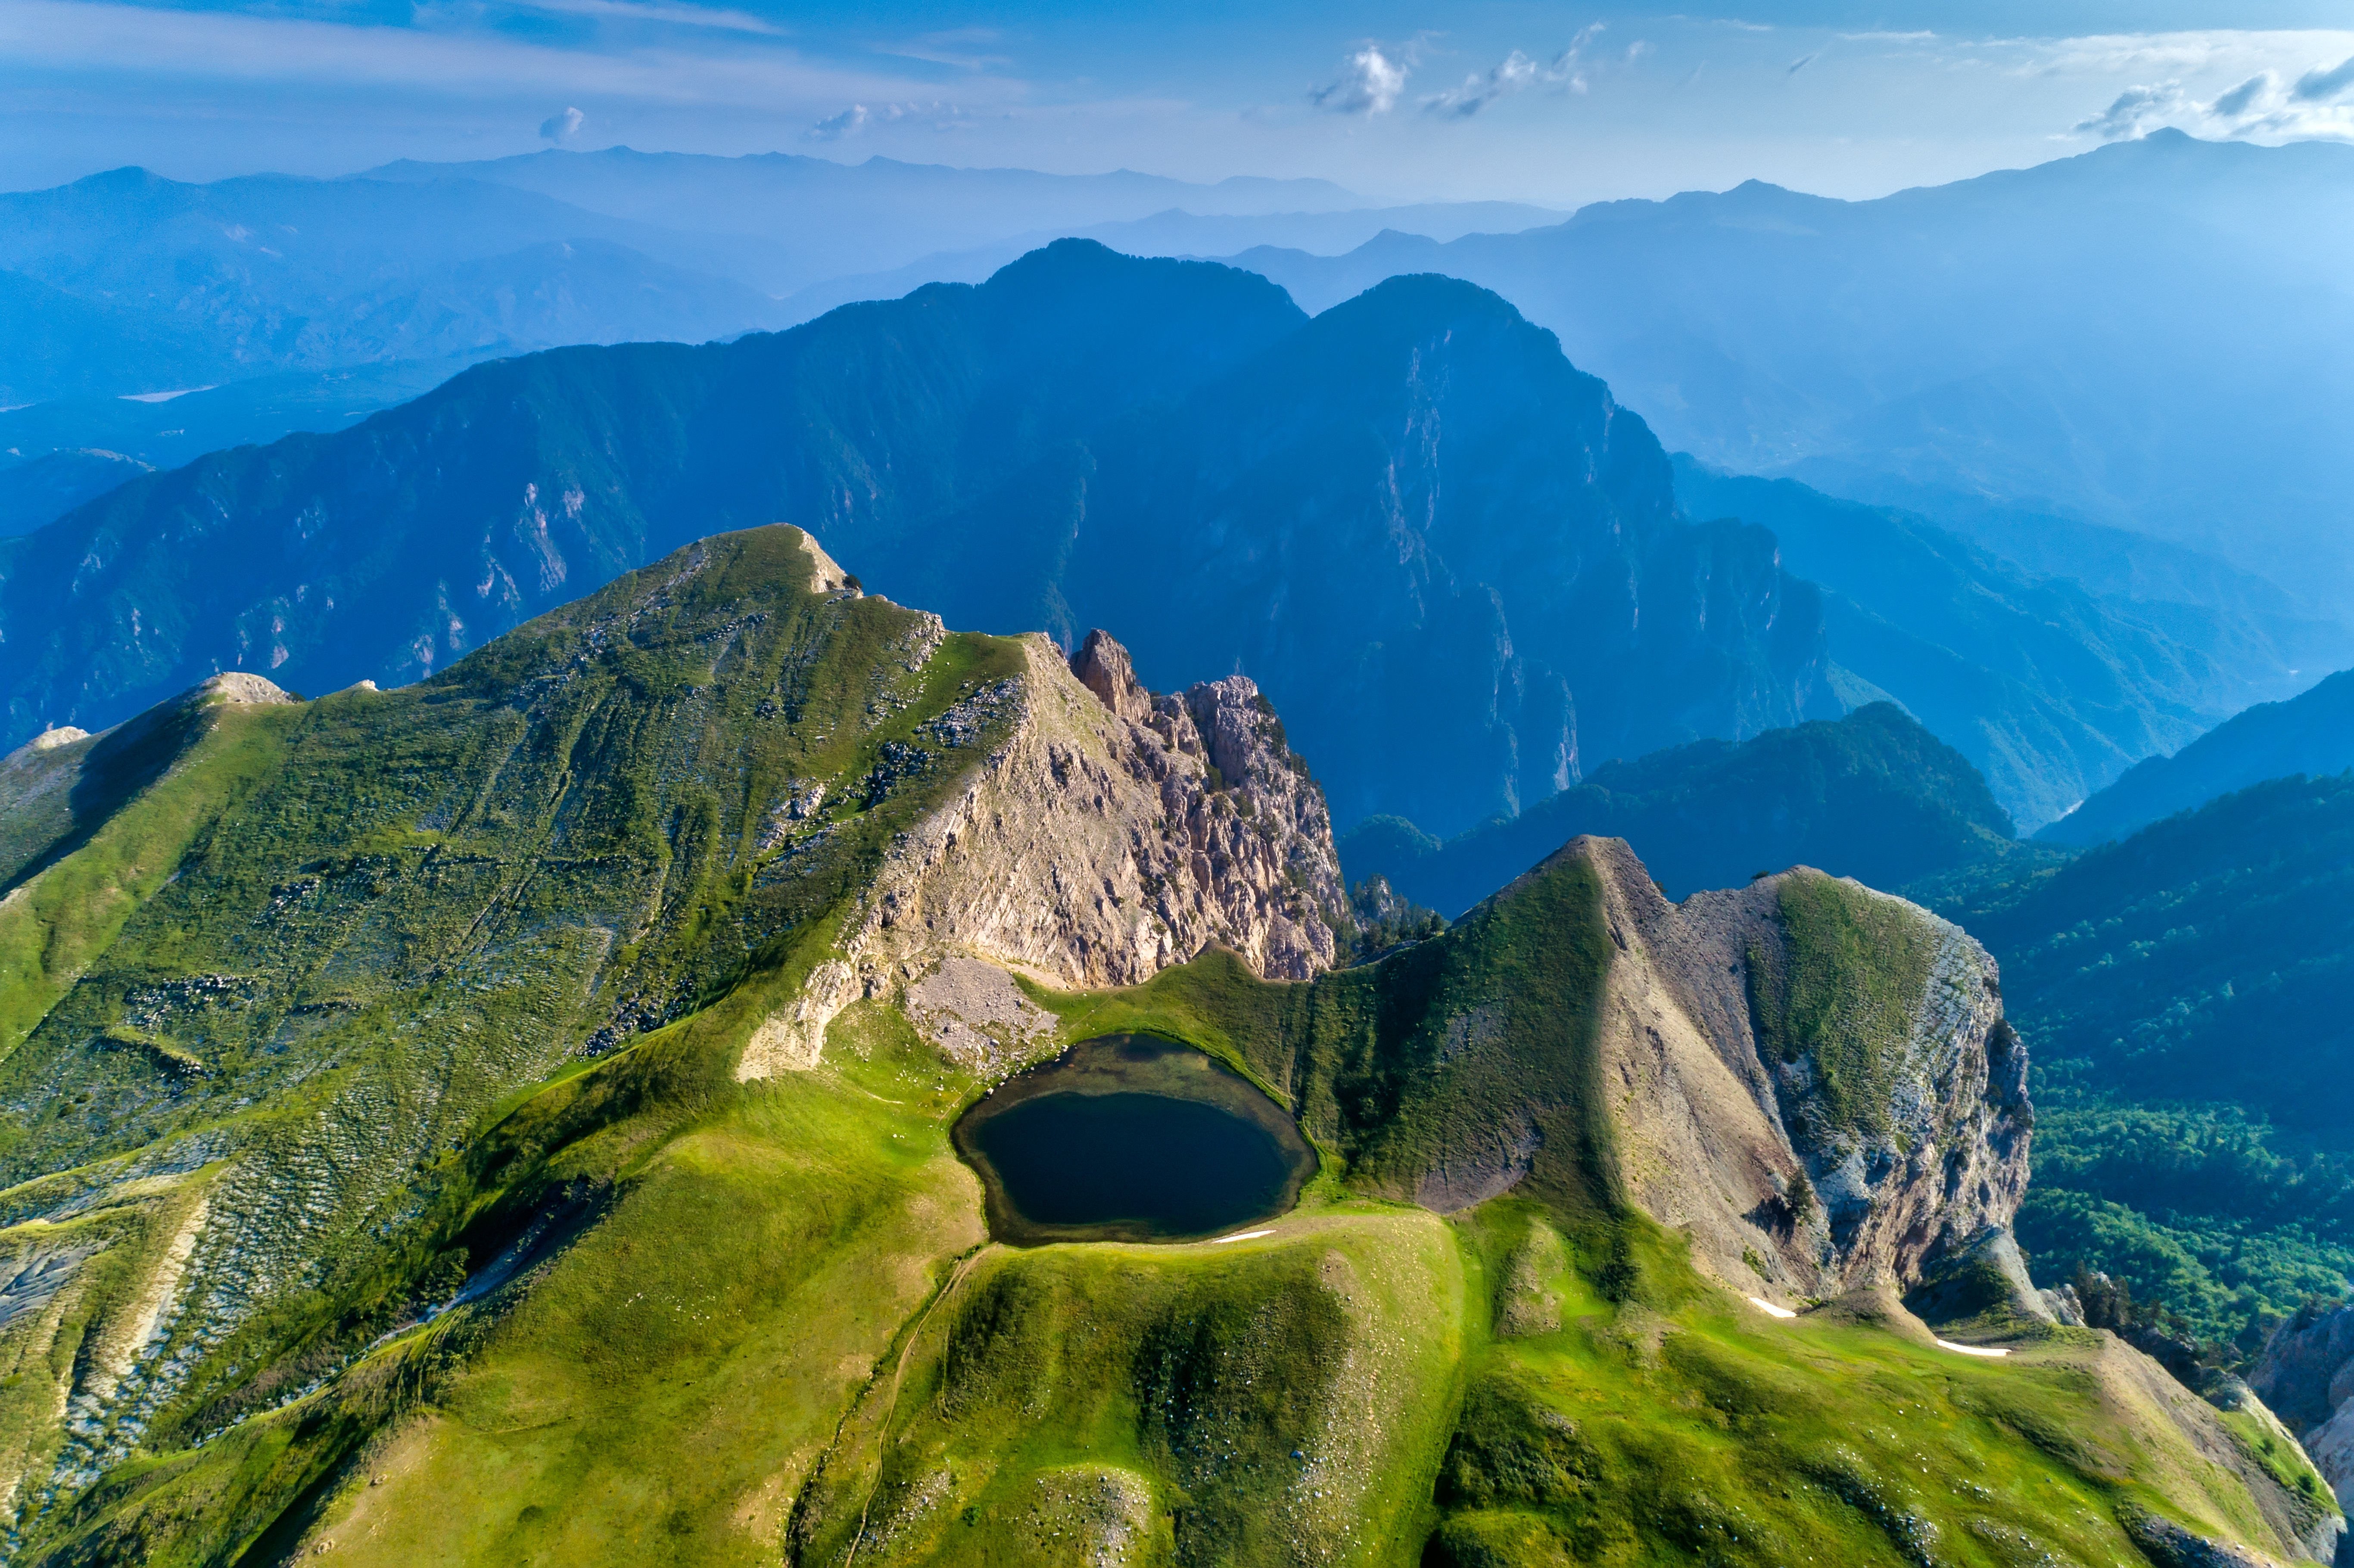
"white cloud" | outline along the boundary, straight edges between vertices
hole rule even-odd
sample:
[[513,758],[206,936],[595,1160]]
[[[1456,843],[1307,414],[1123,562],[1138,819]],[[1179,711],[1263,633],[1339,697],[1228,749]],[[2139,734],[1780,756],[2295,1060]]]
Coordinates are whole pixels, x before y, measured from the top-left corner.
[[929,103],[907,102],[886,103],[872,110],[859,103],[821,121],[803,135],[806,140],[832,143],[857,133],[871,124],[886,125],[911,123],[938,132],[960,129],[977,123],[981,116],[956,103],[934,101]]
[[1367,42],[1346,58],[1341,74],[1334,81],[1310,93],[1310,101],[1316,107],[1336,113],[1368,115],[1385,113],[1394,107],[1414,66],[1413,48],[1386,52],[1382,45]]
[[2101,113],[2085,118],[2071,128],[2080,133],[2093,133],[2107,139],[2123,139],[2140,135],[2167,123],[2184,111],[2189,102],[2177,81],[2153,85],[2136,85],[2126,90]]
[[854,104],[848,108],[821,121],[804,134],[806,139],[815,141],[836,141],[863,130],[869,117],[868,110],[862,104]]
[[2211,106],[2211,112],[2229,117],[2236,117],[2245,112],[2253,102],[2270,92],[2275,83],[2272,72],[2264,71],[2253,76],[2218,97]]
[[1447,118],[1469,118],[1498,99],[1520,90],[1535,81],[1539,69],[1535,63],[1516,48],[1501,62],[1485,73],[1473,73],[1457,89],[1422,100],[1424,111]]
[[541,139],[557,142],[567,141],[578,132],[587,117],[579,108],[568,106],[543,122],[538,129]]
[[[1443,118],[1468,119],[1500,99],[1539,85],[1583,94],[1590,87],[1584,62],[1585,52],[1604,29],[1604,24],[1594,23],[1582,29],[1550,63],[1541,66],[1517,48],[1487,72],[1469,75],[1459,88],[1423,99],[1422,109]],[[1638,41],[1629,48],[1627,58],[1631,63],[1647,48]]]
[[880,52],[968,70],[977,71],[1013,65],[1011,58],[1002,54],[981,52],[971,46],[997,43],[1000,36],[995,28],[974,26],[927,34],[908,43],[884,47]]
[[[2263,70],[2202,102],[2178,80],[2132,86],[2117,95],[2105,111],[2078,122],[2072,130],[2115,141],[2169,127],[2212,139],[2354,139],[2354,111],[2328,105],[2327,98],[2354,83],[2354,60],[2330,72],[2311,71],[2285,91],[2274,71]],[[2348,79],[2333,90],[2326,79],[2342,72]]]

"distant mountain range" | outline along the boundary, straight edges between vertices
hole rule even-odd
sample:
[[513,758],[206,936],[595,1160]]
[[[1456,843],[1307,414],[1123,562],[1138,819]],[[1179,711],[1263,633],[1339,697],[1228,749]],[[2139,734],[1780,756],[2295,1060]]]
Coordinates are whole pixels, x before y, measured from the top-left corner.
[[2297,692],[2322,670],[2354,661],[2354,636],[2337,624],[2256,608],[2219,594],[2219,608],[2089,590],[2071,578],[2038,576],[1913,513],[1840,500],[1794,482],[1729,476],[1688,460],[1678,461],[1678,497],[1694,518],[1730,515],[1773,529],[1787,569],[1824,587],[1830,658],[1854,682],[1850,697],[1893,696],[1985,774],[1997,797],[2029,832],[2067,812],[2140,758],[2176,748],[2248,704]]
[[1055,236],[1097,228],[1135,249],[1226,249],[1267,242],[1341,250],[1388,228],[1452,237],[1559,220],[1564,214],[1502,202],[1375,208],[1327,182],[1240,179],[1204,185],[1138,175],[1074,176],[778,155],[726,158],[610,150],[455,164],[400,164],[338,181],[262,175],[189,185],[129,167],[49,190],[0,195],[0,404],[161,393],[280,372],[350,368],[390,360],[479,359],[567,344],[706,339],[790,324],[875,291],[856,285],[788,302],[795,291],[984,246],[991,261],[948,269],[974,279]]
[[2354,147],[2313,142],[2275,148],[2201,142],[2168,130],[2067,159],[1861,202],[1833,201],[1752,182],[1727,192],[1592,205],[1561,226],[1447,242],[1388,234],[1341,258],[1250,250],[1226,258],[1278,281],[1313,312],[1399,272],[1442,271],[1491,288],[1560,336],[1572,361],[1603,377],[1672,445],[1735,472],[1796,471],[1836,490],[1840,470],[1871,486],[1890,477],[2199,546],[2337,617],[2354,588],[2354,513],[2338,457],[2354,444],[2354,359],[2322,348],[2354,334],[2354,277],[2337,260],[2354,249]]
[[2046,826],[2037,836],[2049,842],[2084,846],[2124,837],[2147,825],[2262,781],[2301,774],[2318,778],[2354,769],[2354,670],[2334,674],[2295,699],[2249,707],[2168,756],[2147,758],[2065,817]]
[[[340,182],[261,176],[188,187],[131,169],[0,202],[0,400],[24,402],[175,391],[261,375],[440,356],[462,362],[571,342],[724,337],[942,280],[973,281],[1054,235],[1086,234],[1129,253],[1234,257],[1319,311],[1402,272],[1444,271],[1502,293],[1679,448],[1725,471],[1788,474],[1834,495],[1919,513],[2030,569],[2138,600],[2337,623],[2354,580],[2347,498],[2326,458],[2354,438],[2354,366],[2311,348],[2354,325],[2354,294],[2329,259],[2354,247],[2354,150],[2316,143],[2269,149],[2160,134],[2041,166],[1851,204],[1763,186],[1590,207],[1571,217],[1500,202],[1383,208],[1321,181],[1180,182],[1126,173],[1080,177],[776,155],[735,159],[614,150],[445,164],[396,164]],[[336,427],[347,407],[260,418],[223,445]],[[97,420],[50,443],[179,461],[100,431]],[[2304,679],[2344,659],[2301,661],[2285,643],[2272,650]]]
[[217,668],[249,668],[305,690],[414,680],[550,604],[713,527],[787,518],[810,527],[874,587],[981,627],[1077,631],[1119,620],[1145,677],[1161,685],[1246,668],[1315,750],[1344,821],[1388,810],[1449,832],[1564,789],[1596,760],[1713,735],[1739,736],[1840,711],[1824,678],[1819,594],[1778,571],[1770,534],[1735,522],[1693,526],[1676,509],[1672,468],[1648,429],[1495,296],[1447,279],[1398,280],[1310,323],[1264,279],[1216,266],[1132,260],[1074,240],[1034,255],[978,289],[948,285],[731,344],[569,349],[475,368],[427,397],[341,433],[224,452],[133,483],[0,550],[11,735],[58,723],[104,724]]
[[874,157],[854,165],[787,153],[726,157],[615,148],[586,153],[553,150],[494,160],[430,164],[402,160],[356,176],[369,181],[467,182],[508,186],[614,218],[707,237],[705,266],[774,294],[788,295],[827,281],[911,270],[905,281],[797,305],[796,322],[856,298],[894,297],[929,281],[979,281],[1020,255],[1058,237],[1091,237],[1129,253],[1164,256],[1273,243],[1323,253],[1349,249],[1388,229],[1449,240],[1472,232],[1507,232],[1565,219],[1567,213],[1520,203],[1487,202],[1382,206],[1324,180],[1235,177],[1206,185],[1123,170],[1097,175],[1060,175],[1019,169],[967,169]]
[[1407,899],[1458,915],[1581,834],[1627,839],[1669,896],[1677,899],[1802,864],[1887,888],[2001,856],[2012,836],[2012,823],[1967,760],[1891,703],[1872,703],[1840,719],[1769,731],[1745,741],[1703,740],[1597,768],[1583,782],[1511,818],[1487,823],[1441,842],[1394,816],[1369,819],[1338,840],[1343,870],[1352,881],[1379,874]]
[[574,342],[710,337],[777,322],[775,302],[746,285],[692,267],[695,248],[687,238],[493,185],[452,181],[426,185],[257,176],[192,186],[127,168],[48,191],[0,195],[0,396],[13,405],[74,396],[145,395],[206,386],[264,373],[458,355],[472,358]]
[[1261,681],[1313,744],[1341,823],[1390,813],[1444,838],[1550,798],[1606,762],[1704,737],[1736,738],[1893,697],[1985,774],[2002,810],[2031,832],[2149,755],[2180,746],[2245,703],[2296,687],[2296,661],[2347,657],[2341,631],[2282,612],[2147,601],[2032,575],[1913,514],[1669,460],[1644,426],[1495,295],[1437,275],[1394,280],[1311,321],[1262,279],[1222,267],[1127,259],[1084,241],[1061,241],[979,286],[945,285],[728,344],[572,349],[481,367],[343,434],[229,450],[135,482],[0,552],[0,628],[17,654],[5,694],[14,738],[52,723],[101,724],[219,668],[257,669],[307,690],[413,680],[573,591],[713,526],[780,518],[804,523],[882,589],[977,625],[1078,633],[1120,620],[1147,677],[1165,686],[1241,667]]

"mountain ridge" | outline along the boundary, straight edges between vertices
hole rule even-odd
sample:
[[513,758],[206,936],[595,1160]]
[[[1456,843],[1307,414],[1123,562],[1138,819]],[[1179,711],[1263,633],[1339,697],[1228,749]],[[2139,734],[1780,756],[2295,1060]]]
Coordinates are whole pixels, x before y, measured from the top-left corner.
[[2299,775],[2321,777],[2354,768],[2354,742],[2347,738],[2354,720],[2354,672],[2340,671],[2294,698],[2244,708],[2168,755],[2147,758],[2069,814],[2047,825],[2036,836],[2047,842],[2084,847],[2128,835],[2162,819],[2270,779]]
[[[1569,782],[1585,751],[1622,752],[1825,712],[1813,590],[1781,576],[1764,530],[1682,523],[1666,461],[1646,427],[1500,300],[1451,280],[1406,281],[1317,324],[1258,277],[1201,264],[1126,260],[1085,242],[1060,242],[978,288],[945,284],[733,344],[564,350],[474,369],[413,405],[328,438],[300,437],[143,480],[0,550],[0,630],[30,655],[6,700],[23,732],[184,685],[210,666],[250,665],[310,689],[410,680],[580,586],[713,526],[796,518],[894,594],[970,624],[1050,629],[1068,643],[1129,604],[1141,574],[1166,575],[1170,597],[1124,639],[1152,683],[1172,687],[1243,663],[1322,758],[1343,817],[1402,808],[1437,825],[1475,821]],[[1465,744],[1451,776],[1417,780],[1382,739],[1411,708],[1457,723]],[[1277,592],[1348,633],[1329,645],[1253,617],[1243,599]],[[59,572],[81,585],[65,607],[34,588]],[[182,549],[225,528],[250,547]],[[1388,565],[1363,545],[1394,536]],[[92,555],[98,530],[122,547]]]

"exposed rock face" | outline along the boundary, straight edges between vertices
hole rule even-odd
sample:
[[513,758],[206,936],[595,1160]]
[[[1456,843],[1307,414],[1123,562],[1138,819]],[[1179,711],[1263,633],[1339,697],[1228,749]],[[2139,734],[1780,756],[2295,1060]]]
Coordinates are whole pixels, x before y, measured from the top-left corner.
[[266,678],[240,671],[226,671],[215,674],[199,684],[189,695],[198,701],[211,700],[236,705],[275,705],[290,704],[300,700]]
[[1872,1114],[1854,1123],[1829,1116],[1811,1060],[1786,1061],[1762,1043],[1755,996],[1762,969],[1787,962],[1779,899],[1786,884],[1822,874],[1804,868],[1670,905],[1623,841],[1580,839],[1563,852],[1587,854],[1600,873],[1615,953],[1603,1041],[1605,1081],[1616,1098],[1618,1156],[1628,1193],[1660,1223],[1691,1229],[1697,1253],[1727,1279],[1755,1288],[1757,1257],[1768,1288],[1794,1298],[1824,1297],[1882,1281],[1910,1285],[1928,1259],[2009,1224],[2027,1185],[2030,1114],[2024,1047],[2003,1022],[1993,959],[1961,929],[1907,903],[1842,882],[1840,896],[1873,901],[1925,954],[1926,982],[1903,1001],[1903,1027],[1882,1053]]
[[2267,1343],[2248,1380],[2255,1392],[2290,1429],[2302,1434],[2305,1447],[2343,1506],[2354,1505],[2354,1306],[2325,1311],[2302,1310],[2280,1326]]
[[0,766],[15,764],[20,760],[88,737],[90,732],[74,726],[65,726],[46,729],[0,760]]
[[851,1001],[914,984],[954,953],[986,959],[1063,988],[1131,985],[1214,944],[1230,948],[1263,978],[1305,980],[1333,964],[1346,905],[1325,800],[1254,683],[1241,675],[1197,685],[1182,695],[1152,695],[1136,683],[1124,649],[1097,630],[1069,662],[1043,635],[1027,639],[1025,676],[971,694],[970,705],[1014,705],[1013,735],[956,796],[894,846],[890,862],[845,921],[838,953],[820,964],[793,1006],[764,1024],[738,1066],[745,1078],[815,1064],[828,1022]]

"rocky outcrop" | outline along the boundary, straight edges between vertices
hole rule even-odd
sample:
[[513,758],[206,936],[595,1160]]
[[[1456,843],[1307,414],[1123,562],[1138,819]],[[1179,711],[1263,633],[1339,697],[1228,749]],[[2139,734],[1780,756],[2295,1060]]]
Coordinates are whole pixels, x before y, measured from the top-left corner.
[[2344,1507],[2354,1507],[2354,1305],[2330,1309],[2304,1308],[2275,1329],[2247,1379],[2254,1391],[2291,1430],[2301,1433],[2305,1448]]
[[[1599,873],[1614,952],[1603,1034],[1604,1080],[1615,1097],[1617,1152],[1628,1193],[1663,1224],[1690,1230],[1697,1254],[1727,1280],[1793,1299],[1830,1297],[1866,1284],[1912,1285],[1927,1261],[2009,1224],[2026,1187],[2031,1110],[2025,1094],[2026,1050],[2002,1019],[1993,959],[1960,928],[1905,902],[1803,868],[1670,905],[1623,841],[1580,839],[1561,853],[1585,854]],[[1891,1005],[1872,1021],[1839,1020],[1845,1038],[1870,1051],[1868,1084],[1834,1085],[1813,1054],[1771,1046],[1759,1012],[1794,961],[1782,895],[1795,885],[1882,924],[1860,953],[1877,965]]]
[[2150,1561],[2163,1568],[2279,1568],[2274,1559],[2231,1542],[2213,1540],[2129,1503],[2119,1508],[2118,1518],[2127,1535]]
[[1010,715],[1009,736],[952,797],[894,845],[885,867],[843,921],[843,937],[789,1008],[761,1025],[737,1069],[747,1078],[816,1063],[829,1020],[857,997],[905,991],[954,954],[981,959],[1061,988],[1135,984],[1214,945],[1231,949],[1263,978],[1302,980],[1334,964],[1347,913],[1326,802],[1267,701],[1246,676],[1197,684],[1182,695],[1150,694],[1136,681],[1125,650],[1097,630],[1069,661],[1043,635],[1026,639],[1023,676],[972,691],[938,723],[952,726]]
[[225,671],[209,677],[188,694],[188,698],[198,703],[217,702],[239,705],[282,705],[302,700],[263,677],[239,671]]

